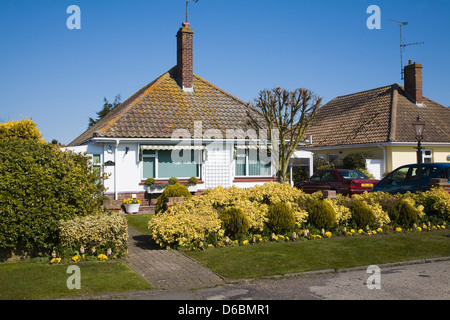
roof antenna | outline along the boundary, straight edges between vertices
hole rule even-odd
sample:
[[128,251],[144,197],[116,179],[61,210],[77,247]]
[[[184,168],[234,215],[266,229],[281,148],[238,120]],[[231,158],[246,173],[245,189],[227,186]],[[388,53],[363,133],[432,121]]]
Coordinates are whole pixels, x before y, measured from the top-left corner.
[[188,5],[190,1],[192,1],[196,3],[199,1],[197,0],[186,0],[186,21],[185,21],[187,24],[188,20]]
[[401,80],[404,80],[403,60],[403,51],[404,51],[406,46],[422,44],[424,44],[424,42],[420,42],[404,44],[402,38],[402,26],[404,26],[408,25],[408,22],[402,22],[390,19],[389,20],[399,24],[400,30],[400,51],[401,69]]

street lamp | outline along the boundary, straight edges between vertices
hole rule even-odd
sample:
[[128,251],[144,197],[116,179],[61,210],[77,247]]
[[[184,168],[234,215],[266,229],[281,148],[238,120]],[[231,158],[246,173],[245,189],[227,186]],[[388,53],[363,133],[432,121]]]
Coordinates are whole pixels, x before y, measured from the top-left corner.
[[418,168],[417,172],[418,176],[418,190],[421,191],[421,187],[422,165],[422,151],[421,142],[423,139],[423,133],[425,125],[425,122],[421,119],[420,115],[418,115],[416,120],[413,124],[413,125],[415,132],[415,137],[418,142],[417,151],[417,158]]

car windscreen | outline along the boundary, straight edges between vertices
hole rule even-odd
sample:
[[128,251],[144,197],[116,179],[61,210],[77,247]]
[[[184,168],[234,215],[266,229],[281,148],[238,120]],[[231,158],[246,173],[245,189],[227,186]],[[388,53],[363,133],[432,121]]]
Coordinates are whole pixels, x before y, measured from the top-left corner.
[[338,172],[342,177],[344,179],[368,179],[370,178],[361,172],[356,170],[342,170]]

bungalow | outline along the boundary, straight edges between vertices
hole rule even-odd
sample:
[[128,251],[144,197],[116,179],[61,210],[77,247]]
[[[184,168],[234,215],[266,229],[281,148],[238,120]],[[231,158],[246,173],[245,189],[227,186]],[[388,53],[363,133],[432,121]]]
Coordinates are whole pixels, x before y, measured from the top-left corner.
[[[250,117],[265,128],[264,119],[259,112],[251,108],[244,102],[193,73],[193,32],[188,23],[183,23],[177,34],[177,65],[138,91],[70,143],[66,149],[87,153],[93,157],[94,165],[101,167],[110,177],[103,182],[106,189],[105,196],[113,200],[116,209],[124,199],[134,196],[143,202],[140,212],[151,211],[157,195],[148,192],[145,183],[146,179],[153,178],[159,183],[166,183],[170,177],[177,177],[180,182],[187,182],[190,177],[197,177],[199,190],[220,186],[229,187],[233,185],[244,188],[276,180],[276,170],[259,133],[252,129]],[[307,162],[312,163],[312,153],[298,153],[308,158]]]
[[315,152],[315,157],[323,159],[338,166],[342,166],[344,157],[349,154],[356,153],[365,154],[367,170],[379,180],[385,172],[389,172],[402,165],[417,162],[417,142],[412,124],[419,114],[425,123],[425,127],[422,144],[423,150],[422,154],[423,162],[450,162],[450,109],[422,95],[422,64],[409,62],[404,68],[404,86],[394,84],[365,91],[337,97],[326,104],[317,112],[314,123],[307,131],[307,135],[312,135],[312,142],[308,150]]

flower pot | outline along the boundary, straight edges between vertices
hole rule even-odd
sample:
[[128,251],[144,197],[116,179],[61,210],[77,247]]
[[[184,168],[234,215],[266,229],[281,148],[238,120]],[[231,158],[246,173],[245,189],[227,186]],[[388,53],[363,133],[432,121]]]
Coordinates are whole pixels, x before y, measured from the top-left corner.
[[191,192],[196,192],[198,190],[198,186],[196,185],[192,186],[188,186],[188,191]]
[[140,204],[138,203],[136,204],[126,204],[124,205],[127,213],[137,213],[139,210]]

